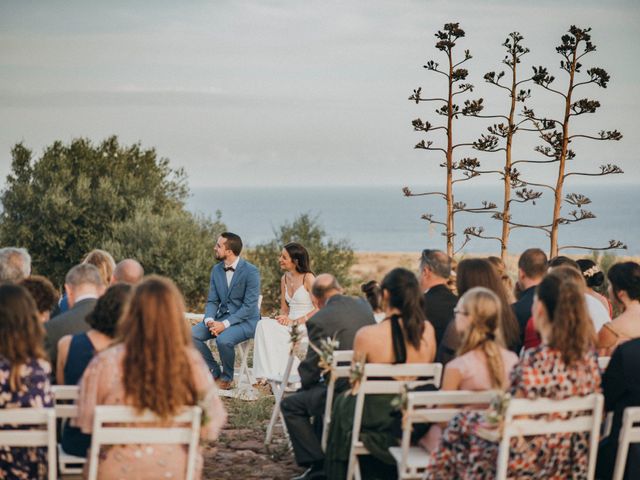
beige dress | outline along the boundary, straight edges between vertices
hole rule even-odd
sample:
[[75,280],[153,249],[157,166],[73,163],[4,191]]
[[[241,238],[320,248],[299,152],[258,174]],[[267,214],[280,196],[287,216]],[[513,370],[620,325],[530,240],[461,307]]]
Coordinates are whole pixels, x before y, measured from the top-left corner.
[[[458,370],[461,375],[461,380],[458,390],[480,391],[492,389],[492,386],[486,358],[483,352],[479,350],[472,350],[450,361],[445,368],[452,368]],[[503,379],[505,385],[509,384],[509,376],[511,371],[518,361],[518,357],[512,352],[506,349],[500,348],[504,368]]]
[[[99,457],[98,479],[133,479],[137,480],[182,479],[186,475],[187,446],[154,444],[102,447]],[[78,416],[75,423],[84,433],[92,434],[95,405],[125,405],[124,396],[122,361],[125,350],[124,345],[119,344],[100,353],[91,361],[80,382],[80,397],[78,401]],[[215,391],[215,384],[201,356],[193,349],[189,353],[196,387],[200,398],[207,398],[207,403],[203,407],[203,416],[210,420],[201,430],[201,439],[215,440],[226,420],[226,412],[222,403]],[[202,466],[202,454],[197,456],[197,471],[196,478],[201,478]],[[85,477],[89,471],[85,467]]]

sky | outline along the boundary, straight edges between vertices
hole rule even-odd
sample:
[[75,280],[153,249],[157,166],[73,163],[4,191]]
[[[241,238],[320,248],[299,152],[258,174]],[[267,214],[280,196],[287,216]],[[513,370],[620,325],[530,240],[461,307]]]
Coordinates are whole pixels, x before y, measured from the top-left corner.
[[[467,98],[484,98],[487,113],[505,113],[509,101],[504,92],[483,82],[484,72],[504,69],[502,43],[510,31],[520,31],[531,51],[522,61],[522,74],[528,76],[533,65],[546,65],[557,78],[558,89],[567,84],[554,48],[570,25],[590,26],[597,51],[584,58],[585,67],[602,66],[613,78],[606,90],[588,86],[575,95],[598,99],[603,105],[596,115],[577,117],[574,122],[575,134],[617,129],[625,135],[621,142],[575,141],[576,167],[593,172],[603,163],[618,163],[626,175],[605,178],[587,177],[576,182],[637,183],[640,177],[637,113],[640,109],[640,67],[638,61],[640,2],[632,0],[592,1],[441,0],[293,1],[130,1],[112,0],[108,2],[3,0],[0,4],[0,187],[10,168],[12,146],[21,141],[38,156],[52,141],[88,137],[96,143],[115,133],[124,144],[136,142],[154,148],[176,168],[185,167],[191,187],[317,185],[407,185],[436,184],[444,180],[440,155],[412,148],[425,136],[413,131],[411,121],[417,117],[437,123],[434,104],[416,104],[407,100],[415,87],[439,97],[446,90],[441,77],[422,68],[429,58],[444,63],[443,54],[434,48],[434,33],[448,22],[459,22],[467,36],[458,42],[459,53],[469,48],[474,58],[465,65],[476,88]],[[526,103],[542,116],[558,116],[563,110],[562,100],[532,85],[532,98]],[[456,126],[457,141],[470,142],[483,133],[489,121],[463,118]],[[532,150],[537,143],[535,135],[523,133],[514,141],[517,158],[541,159]],[[545,166],[529,171],[532,179],[552,181],[555,169]],[[500,165],[500,155],[479,155],[483,165]],[[474,151],[459,149],[462,156],[479,156]],[[482,183],[496,180],[483,177],[473,181]]]

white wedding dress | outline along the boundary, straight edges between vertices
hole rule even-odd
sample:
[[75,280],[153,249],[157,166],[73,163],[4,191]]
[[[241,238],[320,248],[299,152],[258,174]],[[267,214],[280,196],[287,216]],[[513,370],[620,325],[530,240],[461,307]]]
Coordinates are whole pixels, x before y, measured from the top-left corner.
[[[253,364],[253,376],[257,379],[283,375],[289,357],[290,347],[290,333],[291,327],[287,327],[280,324],[274,319],[264,317],[257,323],[254,339]],[[290,298],[287,288],[285,288],[285,299],[289,307],[289,319],[295,319],[300,318],[314,310],[314,306],[309,292],[301,285]],[[300,361],[295,357],[292,373],[297,375],[297,368]],[[298,330],[306,336],[306,327],[301,325]]]

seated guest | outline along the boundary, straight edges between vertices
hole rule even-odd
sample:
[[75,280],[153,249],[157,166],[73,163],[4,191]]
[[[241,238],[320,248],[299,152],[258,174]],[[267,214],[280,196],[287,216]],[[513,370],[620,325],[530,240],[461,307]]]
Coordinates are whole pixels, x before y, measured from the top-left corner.
[[[509,392],[513,397],[530,399],[545,398],[556,400],[596,393],[600,390],[600,375],[593,343],[593,327],[586,309],[583,286],[560,276],[555,271],[546,276],[536,288],[533,309],[535,325],[543,340],[539,347],[527,350],[512,371]],[[426,478],[433,479],[452,478],[494,478],[498,451],[498,443],[486,440],[476,434],[477,428],[484,420],[484,413],[467,411],[457,414],[449,423],[444,432],[440,449],[432,455],[433,462],[428,466]],[[587,478],[588,433],[565,433],[526,437],[526,441],[512,440],[508,467],[509,478],[539,478],[543,471],[545,478]]]
[[382,308],[381,303],[381,290],[380,286],[378,282],[374,280],[368,282],[361,285],[361,290],[364,294],[366,299],[371,307],[376,321],[378,323],[384,319],[386,315]]
[[[614,413],[610,435],[602,440],[599,447],[596,474],[596,478],[603,480],[608,480],[612,478],[618,446],[618,442],[624,410],[628,407],[640,407],[640,371],[638,367],[640,363],[640,338],[636,338],[618,346],[613,353],[610,361],[602,379],[602,384],[605,401],[605,411]],[[627,458],[626,471],[624,480],[640,479],[640,444],[630,444]]]
[[37,275],[32,275],[20,281],[20,284],[26,288],[35,300],[38,313],[40,320],[43,323],[49,320],[51,311],[57,304],[59,295],[52,283],[45,277]]
[[626,341],[640,337],[640,265],[634,262],[624,262],[613,265],[607,273],[611,288],[611,295],[614,301],[623,308],[623,312],[612,321],[603,325],[598,334],[598,347],[602,356],[610,356],[617,346]]
[[506,266],[504,262],[500,257],[494,256],[490,256],[486,258],[492,265],[496,270],[504,286],[509,299],[510,303],[512,303],[516,301],[514,290],[514,285],[512,280],[510,276],[508,275]]
[[[214,382],[202,358],[194,348],[184,314],[185,309],[181,294],[170,279],[152,276],[137,285],[118,325],[118,343],[98,354],[90,363],[81,379],[77,419],[73,422],[86,434],[92,434],[95,407],[99,405],[128,405],[140,410],[148,409],[157,415],[161,421],[157,426],[163,426],[185,406],[199,405],[204,408],[203,419],[208,422],[201,430],[202,437],[213,441],[217,437],[226,419],[224,407],[216,392]],[[141,449],[140,445],[113,446],[99,452],[99,471],[102,478],[145,479],[184,478],[187,461],[187,449],[164,444],[150,444]],[[197,478],[201,478],[202,459],[199,455]]]
[[[441,390],[467,390],[472,391],[505,390],[509,384],[509,375],[519,358],[504,347],[501,330],[501,317],[502,308],[499,298],[491,291],[482,287],[475,287],[465,293],[461,298],[455,310],[455,326],[462,336],[462,346],[458,349],[457,356],[446,365],[441,385]],[[440,429],[438,425],[433,425],[421,443],[428,451],[435,451],[439,445]]]
[[82,264],[72,267],[65,277],[65,289],[69,303],[70,309],[64,313],[57,316],[45,323],[46,336],[45,346],[52,365],[57,365],[57,349],[59,340],[64,336],[85,332],[91,327],[85,320],[87,315],[94,309],[97,299],[103,290],[103,283],[98,270],[93,264]]
[[[0,285],[0,409],[41,407],[52,407],[53,403],[49,378],[51,373],[50,365],[45,359],[45,353],[42,347],[44,331],[37,314],[35,303],[24,287],[12,284]],[[48,479],[47,449],[42,447],[0,447],[0,479]]]
[[27,250],[22,248],[8,247],[0,248],[0,283],[18,283],[30,275],[31,271],[31,258]]
[[[93,311],[88,314],[86,320],[92,328],[86,332],[74,335],[67,335],[61,338],[58,344],[58,356],[56,370],[57,383],[61,385],[76,385],[80,380],[87,366],[95,354],[105,349],[112,344],[117,324],[129,295],[131,291],[131,286],[122,283],[111,286],[97,302]],[[90,444],[91,437],[82,433],[77,427],[65,425],[61,443],[64,451],[73,455],[84,457]]]
[[[425,318],[421,300],[422,294],[416,276],[406,269],[396,268],[387,274],[381,284],[384,305],[387,318],[377,325],[364,327],[357,332],[354,342],[354,359],[361,359],[368,363],[398,364],[411,363],[428,363],[434,360],[436,349],[434,328]],[[360,436],[371,453],[360,461],[363,479],[393,478],[398,474],[395,462],[388,452],[389,447],[398,444],[394,432],[394,422],[392,401],[397,395],[374,395],[366,397]],[[337,480],[346,478],[356,397],[346,392],[336,399],[333,411],[326,456],[326,474],[328,478]]]
[[[458,294],[461,296],[473,287],[484,287],[494,292],[500,300],[501,306],[501,329],[507,348],[518,354],[521,348],[519,326],[514,314],[510,307],[507,292],[495,269],[487,260],[479,258],[463,260],[459,263],[456,280]],[[438,348],[437,360],[444,364],[451,360],[462,343],[462,337],[457,330],[453,322],[448,326],[442,341]]]
[[440,250],[426,249],[422,251],[419,268],[420,272],[420,286],[423,292],[424,306],[426,318],[432,325],[435,331],[436,343],[440,344],[447,327],[453,318],[453,311],[458,299],[454,293],[448,288],[447,283],[451,275],[451,258]]
[[131,285],[135,285],[141,281],[144,276],[144,270],[141,264],[134,259],[124,259],[115,266],[111,279],[111,284],[120,283],[125,283]]
[[[322,426],[322,417],[325,407],[327,383],[318,364],[319,360],[318,353],[312,348],[308,348],[306,357],[301,363],[298,369],[301,379],[302,388],[293,394],[285,396],[280,406],[293,447],[296,463],[309,469],[300,478],[317,478],[321,476],[324,459],[320,441],[321,434],[311,421],[313,416]],[[354,336],[361,327],[375,323],[372,311],[364,300],[343,295],[341,287],[335,278],[328,274],[321,274],[316,278],[311,291],[315,302],[320,310],[306,323],[310,343],[317,346],[327,338],[335,338],[339,343],[338,350],[351,350],[353,346]],[[336,393],[344,391],[349,385],[342,379],[335,384]]]
[[[81,264],[89,264],[93,265],[98,269],[100,277],[102,280],[102,289],[100,295],[104,291],[111,282],[112,277],[115,266],[115,261],[109,252],[99,249],[95,249],[88,253],[81,262]],[[68,295],[65,293],[59,302],[58,307],[53,313],[52,317],[56,316],[65,312],[71,307],[68,302]]]
[[605,296],[597,292],[594,288],[601,287],[603,284],[605,279],[605,275],[594,261],[590,259],[578,259],[576,262],[584,278],[587,285],[587,293],[600,301],[608,312],[611,318],[613,315],[613,311],[611,303]]
[[518,277],[517,286],[520,292],[518,300],[511,305],[514,312],[520,328],[520,341],[527,349],[540,342],[532,325],[530,337],[528,339],[527,330],[527,326],[532,316],[531,310],[536,286],[540,283],[547,272],[548,266],[547,255],[540,249],[536,248],[532,248],[524,251],[520,256],[518,262]]

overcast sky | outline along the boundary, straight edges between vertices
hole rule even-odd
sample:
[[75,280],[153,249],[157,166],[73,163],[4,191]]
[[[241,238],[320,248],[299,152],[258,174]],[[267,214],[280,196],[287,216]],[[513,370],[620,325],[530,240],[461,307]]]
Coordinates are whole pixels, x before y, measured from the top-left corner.
[[[459,41],[460,52],[468,47],[474,57],[467,65],[477,89],[469,98],[484,97],[488,112],[504,113],[508,100],[501,91],[483,81],[484,72],[502,69],[503,42],[509,32],[519,30],[532,52],[523,58],[523,73],[530,74],[532,65],[547,65],[557,78],[559,88],[566,84],[554,47],[571,24],[590,26],[597,51],[584,59],[585,66],[603,66],[613,77],[607,90],[588,87],[578,97],[594,96],[603,106],[592,118],[578,117],[574,128],[588,134],[604,129],[619,129],[624,135],[622,142],[574,143],[580,165],[591,171],[602,163],[617,163],[628,173],[605,181],[631,183],[640,180],[638,117],[640,109],[640,27],[640,1],[540,0],[535,2],[507,0],[407,1],[162,1],[1,1],[0,7],[0,185],[9,171],[11,146],[21,140],[37,154],[55,140],[85,136],[97,142],[114,133],[125,143],[140,142],[146,147],[154,147],[176,167],[186,167],[191,186],[424,184],[441,181],[440,157],[412,148],[423,137],[412,131],[411,120],[417,117],[437,123],[433,105],[417,105],[407,100],[414,87],[442,96],[444,85],[438,76],[421,68],[431,58],[444,63],[442,53],[434,49],[434,34],[445,22],[459,21],[468,36]],[[555,115],[563,111],[558,99],[534,87],[529,103],[540,115]],[[457,129],[459,141],[470,141],[482,133],[486,122],[465,118]],[[518,158],[534,158],[535,137],[516,138]],[[536,174],[542,179],[551,179],[553,170],[545,167]],[[488,164],[500,162],[500,157],[483,157]]]

